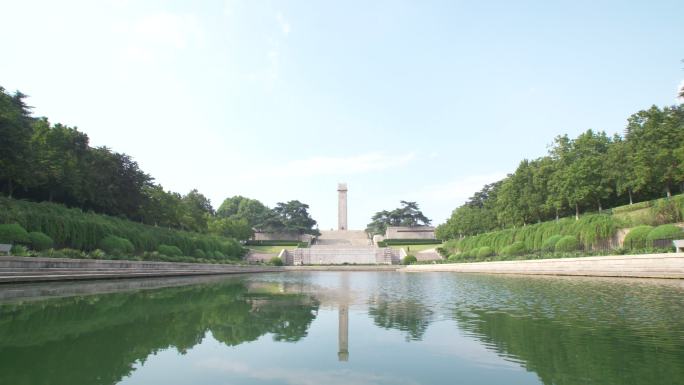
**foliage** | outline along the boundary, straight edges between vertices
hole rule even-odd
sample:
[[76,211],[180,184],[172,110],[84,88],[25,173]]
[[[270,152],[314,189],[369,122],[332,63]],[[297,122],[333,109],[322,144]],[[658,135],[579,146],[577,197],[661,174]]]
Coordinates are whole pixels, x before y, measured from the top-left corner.
[[185,255],[190,255],[194,249],[201,249],[205,251],[219,251],[230,258],[240,258],[246,251],[237,241],[219,236],[201,234],[145,225],[118,218],[90,213],[85,213],[78,209],[68,209],[62,205],[46,202],[36,203],[0,197],[0,223],[17,223],[30,231],[41,231],[53,239],[56,247],[67,247],[82,250],[87,252],[99,248],[101,240],[109,235],[128,239],[139,252],[155,250],[160,243],[179,247]]
[[415,202],[402,201],[400,201],[401,207],[398,208],[391,211],[386,211],[386,210],[375,213],[372,218],[372,222],[367,225],[366,232],[372,235],[384,235],[388,226],[405,226],[409,227],[416,226],[425,226],[430,225],[431,221],[420,210],[418,204]]
[[25,244],[30,243],[30,239],[29,234],[21,225],[12,223],[14,224],[0,224],[0,243],[12,244],[17,243],[21,243]]
[[193,252],[193,257],[198,258],[206,258],[207,255],[206,254],[202,249],[195,249]]
[[171,257],[179,257],[183,255],[183,251],[179,248],[175,246],[161,244],[157,247],[157,251],[161,254]]
[[491,247],[485,246],[482,247],[477,249],[476,250],[476,257],[480,259],[482,259],[493,256],[494,255],[494,251]]
[[631,249],[636,249],[645,248],[647,245],[647,237],[649,233],[653,230],[653,226],[646,225],[642,225],[631,229],[625,237],[624,242],[624,247]]
[[674,238],[679,237],[684,235],[682,230],[683,229],[675,225],[670,224],[667,224],[656,227],[647,234],[647,240],[653,240]]
[[278,266],[283,266],[284,264],[281,258],[280,258],[276,256],[276,257],[271,258],[268,263],[269,265]]
[[383,241],[385,245],[389,246],[410,245],[432,245],[432,244],[436,245],[441,244],[441,241],[434,239],[387,239]]
[[45,234],[41,232],[32,232],[28,234],[30,242],[32,249],[39,251],[51,248],[54,244],[54,240]]
[[555,249],[556,252],[568,252],[578,250],[579,246],[579,242],[577,241],[576,237],[572,236],[564,236],[556,242]]
[[[604,207],[616,207],[632,202],[634,198],[647,200],[670,195],[684,186],[684,104],[662,108],[653,107],[639,112],[629,118],[624,137],[617,135],[610,137],[603,132],[586,131],[573,140],[564,134],[556,138],[547,155],[537,159],[522,161],[514,172],[502,180],[485,186],[463,205],[455,209],[448,221],[437,228],[436,233],[440,239],[450,240],[491,232],[498,229],[514,229],[535,223],[572,215],[578,217],[581,212],[602,211]],[[684,217],[682,199],[674,203],[661,201],[648,219],[649,225],[680,221]],[[652,206],[649,202],[615,209],[615,213],[625,213]],[[580,241],[586,245],[586,240],[579,236]]]
[[548,252],[550,251],[554,251],[556,247],[557,242],[561,239],[563,238],[563,236],[558,234],[550,237],[545,240],[542,245],[541,249]]
[[417,263],[417,258],[413,255],[406,255],[402,260],[402,264],[405,265],[409,265]]
[[122,255],[134,253],[133,252],[135,249],[132,243],[127,239],[119,237],[112,235],[108,235],[101,240],[99,244],[100,248],[109,254]]
[[652,217],[654,218],[654,224],[663,224],[674,223],[682,221],[682,207],[678,196],[676,200],[674,197],[669,199],[663,199],[654,201],[652,207],[650,208]]
[[28,256],[29,252],[27,248],[26,247],[22,245],[16,244],[17,245],[13,245],[11,249],[10,254],[16,256]]
[[527,250],[524,243],[519,241],[503,248],[500,253],[505,256],[516,256],[526,254]]
[[[40,202],[57,202],[89,212],[95,212],[150,225],[191,232],[206,233],[213,218],[230,220],[216,222],[211,230],[214,235],[244,240],[249,238],[252,227],[292,230],[302,233],[319,234],[314,228],[316,223],[306,212],[307,206],[297,201],[282,203],[273,211],[257,201],[241,197],[228,198],[216,215],[208,198],[195,189],[184,195],[165,190],[128,155],[115,152],[106,147],[90,147],[88,136],[74,127],[50,123],[47,118],[34,118],[25,101],[26,96],[20,92],[9,94],[0,86],[0,180],[0,190],[8,196]],[[44,231],[60,245],[89,250],[104,236],[111,233],[105,229],[103,233],[89,235],[89,245],[65,243],[60,235]],[[113,234],[131,239],[138,250],[153,250],[158,243],[141,246],[131,235]],[[232,256],[238,251],[234,244],[226,248],[212,247]],[[187,254],[196,247],[178,244]]]

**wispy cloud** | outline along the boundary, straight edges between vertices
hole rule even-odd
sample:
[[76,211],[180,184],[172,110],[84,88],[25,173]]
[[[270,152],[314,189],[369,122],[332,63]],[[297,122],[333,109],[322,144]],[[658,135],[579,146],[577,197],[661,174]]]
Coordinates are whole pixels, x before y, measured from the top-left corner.
[[439,184],[427,185],[416,192],[416,196],[421,200],[436,202],[450,202],[454,204],[454,208],[458,205],[463,203],[477,191],[478,191],[486,184],[494,182],[503,178],[507,175],[502,172],[495,172],[486,174],[466,176],[457,180]]
[[364,154],[346,157],[335,157],[317,156],[304,159],[293,160],[280,165],[276,165],[268,167],[262,167],[260,171],[249,174],[264,176],[281,177],[305,177],[329,175],[350,175],[381,171],[392,168],[404,166],[415,159],[415,153],[410,153],[396,156],[378,152]]
[[161,12],[142,17],[132,23],[117,26],[117,32],[122,33],[128,40],[126,51],[126,56],[133,61],[139,61],[148,62],[154,59],[156,54],[161,50],[181,50],[204,40],[204,31],[201,24],[195,16],[190,14],[180,14],[165,12]]
[[409,379],[392,376],[348,370],[331,370],[327,371],[321,370],[301,369],[293,368],[261,367],[257,368],[251,367],[245,363],[216,359],[211,359],[200,363],[197,365],[204,369],[215,370],[234,375],[240,375],[257,380],[273,382],[274,381],[295,385],[316,385],[320,384],[337,385],[355,384],[364,385],[377,385],[386,384],[409,385],[419,384],[417,382]]
[[291,28],[289,23],[279,11],[276,15],[276,19],[284,35],[289,35],[290,31]]

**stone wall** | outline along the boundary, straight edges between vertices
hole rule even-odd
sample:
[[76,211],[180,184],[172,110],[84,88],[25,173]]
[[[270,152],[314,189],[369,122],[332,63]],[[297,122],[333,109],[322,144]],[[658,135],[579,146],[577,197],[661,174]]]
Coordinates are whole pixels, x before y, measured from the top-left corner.
[[412,272],[427,272],[434,271],[474,273],[517,274],[546,275],[593,276],[618,277],[664,278],[677,278],[684,279],[684,253],[666,253],[658,254],[592,257],[535,260],[486,262],[424,265],[415,265],[407,266],[403,271]]
[[313,236],[306,234],[299,234],[295,232],[255,232],[254,235],[253,240],[260,241],[273,241],[280,240],[289,241],[306,242],[310,242],[313,238]]
[[384,239],[435,239],[435,228],[430,226],[401,227],[396,226],[388,227],[385,233]]

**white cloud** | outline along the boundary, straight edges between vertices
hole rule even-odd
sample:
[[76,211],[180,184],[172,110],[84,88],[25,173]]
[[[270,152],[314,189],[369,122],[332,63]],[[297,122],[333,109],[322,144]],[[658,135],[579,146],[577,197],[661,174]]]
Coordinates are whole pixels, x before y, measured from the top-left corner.
[[276,19],[284,35],[289,35],[290,31],[291,28],[289,23],[280,12],[276,14]]
[[125,54],[127,59],[134,62],[151,62],[163,50],[179,51],[200,43],[204,40],[204,31],[200,23],[194,15],[163,12],[145,16],[132,23],[120,25],[116,28],[116,32],[125,36],[126,42]]
[[307,369],[266,367],[262,366],[258,369],[250,366],[245,363],[218,359],[214,358],[198,363],[198,366],[204,369],[214,370],[235,375],[239,375],[258,380],[272,382],[276,381],[293,385],[316,385],[320,384],[337,385],[355,384],[366,385],[394,384],[405,385],[413,385],[418,383],[409,379],[372,373],[366,373],[358,371],[352,371],[348,369],[328,370],[329,371]]
[[257,177],[269,176],[276,177],[308,177],[326,175],[347,175],[360,174],[384,170],[405,165],[415,159],[415,153],[394,156],[378,152],[364,154],[347,157],[330,157],[320,156],[291,161],[281,165],[264,168],[259,172],[252,173]]
[[435,202],[446,202],[453,203],[454,208],[463,203],[477,191],[479,191],[486,184],[494,182],[502,179],[507,175],[501,171],[488,174],[467,176],[458,180],[441,184],[429,185],[419,190],[416,194],[420,200]]

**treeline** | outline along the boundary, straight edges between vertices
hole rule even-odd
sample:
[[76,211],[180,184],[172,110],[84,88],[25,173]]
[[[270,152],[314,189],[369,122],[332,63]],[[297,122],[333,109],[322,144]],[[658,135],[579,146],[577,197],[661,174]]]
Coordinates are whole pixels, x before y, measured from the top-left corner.
[[[271,210],[259,202],[241,197],[227,199],[229,209],[214,211],[209,199],[195,189],[184,195],[164,189],[128,155],[116,152],[106,147],[90,147],[88,136],[74,127],[50,123],[47,118],[32,117],[25,95],[18,91],[11,95],[0,86],[0,190],[11,198],[19,198],[39,202],[45,201],[63,204],[74,208],[127,219],[149,225],[200,233],[210,233],[238,239],[249,239],[253,227],[276,231],[287,230],[316,233],[316,222],[308,214],[308,206],[298,201],[280,203]],[[241,201],[247,201],[243,208]]]
[[670,195],[684,190],[684,105],[661,108],[655,106],[632,115],[629,119],[623,135],[608,136],[605,132],[589,130],[572,139],[565,135],[556,137],[547,155],[533,160],[523,160],[515,171],[502,180],[486,185],[463,205],[454,210],[448,221],[437,228],[438,239],[453,239],[488,232],[499,229],[512,228],[573,215],[578,219],[581,212],[594,211],[600,212],[606,208]]

